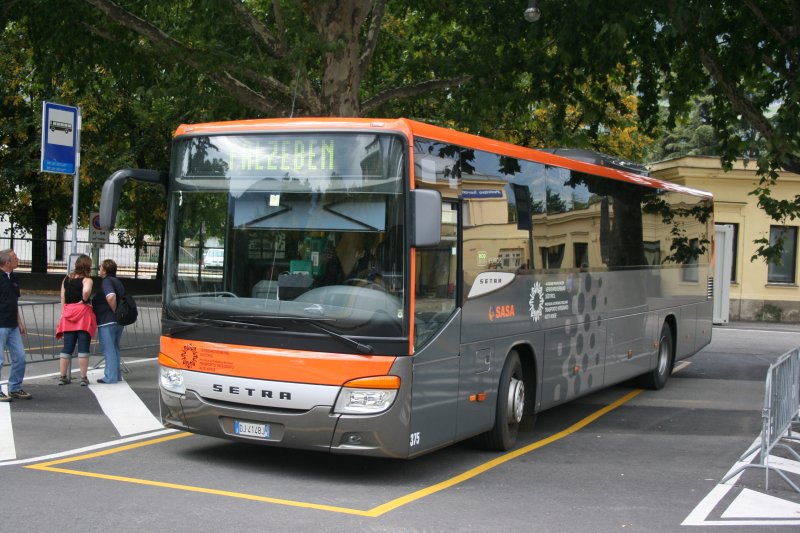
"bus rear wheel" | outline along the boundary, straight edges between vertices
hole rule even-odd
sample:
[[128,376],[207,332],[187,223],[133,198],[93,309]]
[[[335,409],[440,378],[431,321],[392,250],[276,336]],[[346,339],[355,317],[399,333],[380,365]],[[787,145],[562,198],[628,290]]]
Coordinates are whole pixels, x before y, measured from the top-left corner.
[[481,443],[488,449],[503,451],[508,450],[515,445],[520,424],[525,412],[525,386],[521,361],[516,351],[510,351],[502,370],[498,390],[495,420],[493,428],[489,431],[480,436]]
[[664,387],[673,369],[674,357],[674,353],[673,340],[671,328],[668,323],[664,323],[659,340],[658,347],[657,361],[655,369],[647,373],[640,376],[637,381],[637,385],[642,388],[652,390],[659,390]]

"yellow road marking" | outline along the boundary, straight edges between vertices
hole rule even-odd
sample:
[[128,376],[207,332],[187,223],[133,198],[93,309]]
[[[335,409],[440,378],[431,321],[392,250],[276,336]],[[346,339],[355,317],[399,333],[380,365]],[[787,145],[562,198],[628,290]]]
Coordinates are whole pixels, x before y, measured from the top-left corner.
[[435,493],[454,486],[528,453],[564,438],[576,432],[639,395],[643,390],[636,389],[563,430],[550,436],[503,455],[441,482],[408,494],[367,510],[311,503],[201,487],[119,476],[56,467],[61,464],[86,460],[187,437],[190,433],[181,433],[73,457],[65,458],[26,466],[25,468],[151,486],[244,499],[254,501],[368,517],[378,517],[386,513]]
[[26,468],[45,470],[55,465],[85,460],[114,454],[138,448],[157,444],[190,436],[192,434],[186,433],[179,433],[154,439],[137,442],[122,446],[107,449],[78,456],[64,458],[26,466]]
[[376,507],[370,510],[370,516],[379,516],[389,511],[424,497],[453,486],[476,476],[537,449],[557,441],[578,431],[587,425],[632,399],[642,392],[640,388],[629,393],[612,403],[595,412],[569,427],[546,438],[505,454],[492,460],[442,482],[409,494]]
[[97,473],[54,467],[44,467],[38,468],[36,464],[25,468],[39,469],[47,471],[122,482],[201,493],[276,504],[348,514],[364,516],[372,516],[370,512],[349,508],[274,498],[244,493],[235,492],[164,482]]

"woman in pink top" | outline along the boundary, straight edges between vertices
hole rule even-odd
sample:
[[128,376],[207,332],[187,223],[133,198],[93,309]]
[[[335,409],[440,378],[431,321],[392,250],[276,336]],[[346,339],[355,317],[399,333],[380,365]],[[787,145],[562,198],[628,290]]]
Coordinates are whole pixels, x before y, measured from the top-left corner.
[[81,377],[81,387],[89,384],[87,376],[91,339],[95,334],[97,328],[95,316],[90,301],[93,284],[90,274],[92,262],[89,256],[82,254],[76,259],[74,269],[62,282],[61,293],[62,315],[56,331],[56,338],[64,340],[64,345],[60,356],[60,378],[59,385],[66,385],[72,381],[67,373],[69,362],[77,344],[79,365]]

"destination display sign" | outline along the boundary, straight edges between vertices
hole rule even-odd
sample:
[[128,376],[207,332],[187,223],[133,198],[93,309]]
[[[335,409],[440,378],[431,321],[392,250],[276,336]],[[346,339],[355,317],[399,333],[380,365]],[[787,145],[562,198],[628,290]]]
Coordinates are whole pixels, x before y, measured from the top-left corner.
[[252,143],[242,144],[230,149],[227,154],[228,171],[280,171],[298,173],[331,170],[335,169],[336,138],[309,136],[298,138],[291,139],[283,137],[275,139],[264,139]]

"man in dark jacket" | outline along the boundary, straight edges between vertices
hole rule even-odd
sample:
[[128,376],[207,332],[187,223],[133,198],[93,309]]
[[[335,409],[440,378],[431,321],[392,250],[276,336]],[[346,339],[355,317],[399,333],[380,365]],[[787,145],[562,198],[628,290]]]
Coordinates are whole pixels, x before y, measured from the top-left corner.
[[24,347],[21,335],[27,334],[19,312],[18,301],[20,294],[19,281],[12,271],[18,266],[18,259],[13,249],[0,250],[0,371],[2,370],[4,349],[8,349],[11,359],[11,370],[8,382],[8,396],[0,390],[0,401],[7,402],[16,399],[29,399],[33,396],[21,389],[26,365]]

